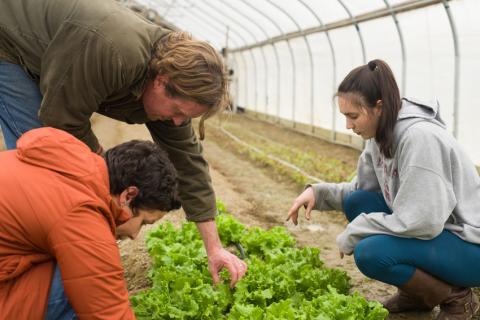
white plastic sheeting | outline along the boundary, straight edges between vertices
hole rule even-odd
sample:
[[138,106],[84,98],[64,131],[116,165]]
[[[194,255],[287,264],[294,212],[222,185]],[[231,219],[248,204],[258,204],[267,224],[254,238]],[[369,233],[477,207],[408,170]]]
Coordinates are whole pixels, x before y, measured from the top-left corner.
[[286,120],[293,125],[309,126],[314,130],[322,128],[332,132],[331,139],[335,139],[335,133],[347,134],[344,117],[339,113],[332,98],[337,85],[352,68],[376,58],[384,59],[392,67],[403,95],[429,100],[436,97],[440,102],[442,116],[476,164],[480,165],[479,133],[475,130],[480,114],[480,85],[478,80],[480,73],[480,1],[476,0],[321,0],[135,0],[152,9],[169,22],[201,39],[205,39],[219,49],[228,48],[227,60],[234,73],[232,91],[236,105],[278,119]]

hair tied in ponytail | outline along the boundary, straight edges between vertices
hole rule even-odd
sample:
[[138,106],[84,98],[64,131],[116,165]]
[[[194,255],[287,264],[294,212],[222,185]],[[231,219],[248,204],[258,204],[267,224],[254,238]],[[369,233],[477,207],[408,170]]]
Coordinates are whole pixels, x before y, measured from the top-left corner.
[[377,69],[377,65],[375,61],[371,60],[373,61],[368,62],[368,66],[371,71],[375,71]]

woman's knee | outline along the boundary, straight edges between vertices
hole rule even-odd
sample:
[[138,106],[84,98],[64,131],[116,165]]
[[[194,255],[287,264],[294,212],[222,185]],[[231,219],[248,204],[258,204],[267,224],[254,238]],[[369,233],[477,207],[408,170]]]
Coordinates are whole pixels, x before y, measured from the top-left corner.
[[356,217],[362,213],[384,212],[391,215],[391,211],[386,203],[381,192],[373,192],[361,190],[358,190],[353,192],[344,198],[343,203],[343,209],[346,216],[349,221],[353,221]]
[[369,192],[361,190],[358,190],[353,192],[344,198],[343,203],[343,210],[347,218],[350,222],[354,220],[358,215],[365,211],[365,207],[368,202]]
[[378,278],[378,274],[382,273],[389,267],[387,263],[385,263],[387,254],[385,247],[385,235],[375,235],[366,238],[360,241],[356,246],[354,250],[354,259],[357,266],[360,271],[365,275],[371,278],[376,279]]

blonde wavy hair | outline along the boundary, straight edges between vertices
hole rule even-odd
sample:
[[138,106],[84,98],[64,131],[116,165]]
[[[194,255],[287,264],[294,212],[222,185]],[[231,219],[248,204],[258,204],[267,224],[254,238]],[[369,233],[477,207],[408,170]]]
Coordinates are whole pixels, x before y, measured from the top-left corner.
[[228,84],[228,80],[223,59],[211,45],[206,42],[194,39],[190,34],[182,31],[175,31],[169,33],[160,39],[155,45],[149,65],[148,78],[153,79],[160,74],[168,77],[169,81],[166,87],[167,93],[172,97],[183,98],[208,107],[208,111],[201,116],[199,126],[200,139],[203,140],[205,136],[205,132],[204,121],[219,112],[229,107],[230,103]]

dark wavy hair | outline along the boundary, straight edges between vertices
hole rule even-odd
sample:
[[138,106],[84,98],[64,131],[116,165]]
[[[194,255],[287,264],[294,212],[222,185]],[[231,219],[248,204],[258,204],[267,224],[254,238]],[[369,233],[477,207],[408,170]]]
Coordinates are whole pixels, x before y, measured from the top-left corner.
[[178,194],[178,183],[176,170],[164,150],[156,144],[148,141],[133,140],[116,146],[110,149],[105,152],[105,159],[108,167],[110,186],[110,193],[117,196],[129,186],[136,186],[138,189],[138,194],[132,201],[130,205],[132,209],[140,209],[169,211],[180,208],[181,204]]
[[394,130],[401,104],[400,92],[393,73],[387,63],[379,59],[375,59],[366,64],[352,70],[339,85],[336,96],[348,96],[348,98],[353,98],[353,103],[370,108],[375,107],[378,100],[382,100],[382,111],[376,132],[375,139],[379,146],[380,150],[385,157],[390,158],[393,156]]

